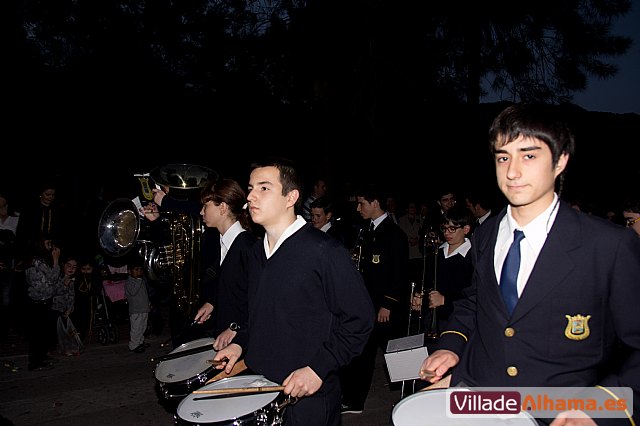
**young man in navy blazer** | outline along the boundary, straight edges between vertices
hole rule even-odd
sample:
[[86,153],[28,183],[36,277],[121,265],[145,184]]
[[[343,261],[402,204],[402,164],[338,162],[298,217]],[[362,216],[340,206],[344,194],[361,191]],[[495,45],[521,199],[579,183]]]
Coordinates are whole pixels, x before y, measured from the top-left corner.
[[[561,119],[562,111],[559,107],[536,104],[517,104],[506,108],[494,120],[489,133],[498,186],[508,201],[508,206],[476,230],[473,237],[472,253],[475,270],[472,283],[472,295],[456,306],[448,328],[441,333],[438,348],[422,363],[421,376],[433,384],[444,378],[452,385],[491,387],[587,387],[613,398],[612,387],[630,387],[633,391],[634,412],[632,420],[627,409],[625,418],[597,418],[598,424],[637,424],[640,410],[640,323],[637,312],[640,301],[640,241],[633,231],[600,218],[577,211],[560,199],[555,191],[574,149],[574,137],[569,128]],[[516,282],[517,294],[516,304],[510,314],[499,287],[501,271],[516,229],[525,232],[520,245],[521,258]],[[594,424],[593,419],[561,412],[551,425]]]

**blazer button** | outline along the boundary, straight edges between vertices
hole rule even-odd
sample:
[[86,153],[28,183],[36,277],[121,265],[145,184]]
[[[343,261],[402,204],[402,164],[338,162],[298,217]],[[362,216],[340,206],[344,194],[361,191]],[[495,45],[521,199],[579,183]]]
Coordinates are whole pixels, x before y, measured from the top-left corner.
[[509,327],[504,330],[504,335],[507,337],[513,337],[515,334],[515,330],[513,328]]
[[509,376],[514,377],[518,375],[518,371],[517,367],[513,366],[509,366],[506,371]]

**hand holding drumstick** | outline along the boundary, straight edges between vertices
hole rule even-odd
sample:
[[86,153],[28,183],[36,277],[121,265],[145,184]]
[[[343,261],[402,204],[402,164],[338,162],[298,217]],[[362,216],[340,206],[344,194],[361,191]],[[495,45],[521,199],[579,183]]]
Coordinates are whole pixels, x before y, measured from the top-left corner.
[[224,369],[227,374],[230,374],[234,366],[239,359],[242,354],[242,348],[239,344],[232,343],[227,346],[221,350],[217,352],[212,362],[216,369]]
[[437,350],[423,361],[420,372],[420,378],[431,383],[436,383],[440,381],[450,369],[456,366],[459,362],[460,358],[454,352],[446,350]]

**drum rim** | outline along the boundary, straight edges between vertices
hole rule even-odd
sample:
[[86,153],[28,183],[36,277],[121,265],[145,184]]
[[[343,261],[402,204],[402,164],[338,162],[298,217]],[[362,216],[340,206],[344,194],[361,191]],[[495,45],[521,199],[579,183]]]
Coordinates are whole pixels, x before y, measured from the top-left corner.
[[[197,342],[201,342],[213,345],[214,341],[215,343],[215,338],[200,338],[187,342],[183,343],[168,353],[172,354],[175,353],[195,347],[201,346],[203,345],[192,345],[192,344]],[[213,348],[212,346],[212,350],[214,350]]]
[[[161,367],[164,362],[164,367],[174,364],[179,361],[175,358],[170,360],[160,361],[154,368],[154,377],[161,385],[163,384],[171,386],[176,385],[185,385],[189,387],[192,383],[200,381],[200,377],[208,377],[213,370],[214,369],[212,365],[208,366],[203,370],[194,374],[194,375],[187,377],[183,377],[178,380],[165,380],[167,379],[158,377]],[[177,353],[207,344],[213,345],[215,338],[199,338],[182,344],[176,348],[169,352],[169,354]],[[215,356],[216,351],[214,350],[212,345],[211,351],[213,351]],[[208,353],[210,351],[204,351],[202,354]],[[199,354],[195,354],[193,355],[186,355],[188,356],[201,355]]]
[[[269,402],[248,412],[237,415],[231,418],[218,420],[218,421],[202,423],[202,419],[196,423],[192,423],[180,415],[181,410],[186,403],[191,401],[191,398],[196,396],[192,393],[183,398],[177,406],[175,416],[188,424],[209,424],[213,425],[222,424],[231,424],[228,422],[232,422],[245,419],[250,418],[252,414],[269,406],[277,399],[281,392],[266,392],[259,395],[267,397],[265,396],[273,395]],[[263,379],[268,382],[265,386],[277,386],[278,384],[268,379],[263,375],[256,374],[254,375],[242,375],[223,378],[203,386],[198,390],[205,390],[209,389],[232,382],[241,381],[245,381],[250,382],[257,379]]]

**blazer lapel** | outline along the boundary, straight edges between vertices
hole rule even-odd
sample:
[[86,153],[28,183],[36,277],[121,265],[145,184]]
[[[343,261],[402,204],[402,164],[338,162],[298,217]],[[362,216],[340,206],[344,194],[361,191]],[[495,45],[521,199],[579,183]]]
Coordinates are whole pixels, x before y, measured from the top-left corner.
[[543,301],[554,288],[562,283],[566,276],[576,267],[567,253],[572,250],[580,244],[579,222],[575,211],[569,206],[561,203],[554,223],[548,235],[523,292],[513,313],[512,322],[523,316],[530,310]]
[[478,229],[474,235],[474,240],[471,247],[476,247],[477,255],[475,267],[477,271],[477,276],[481,279],[485,279],[488,281],[481,287],[488,292],[486,299],[482,300],[494,304],[494,312],[501,312],[506,319],[508,315],[499,287],[495,274],[494,261],[493,262],[498,230],[500,222],[506,213],[506,207],[497,216],[496,221],[486,222],[482,225],[486,228]]

